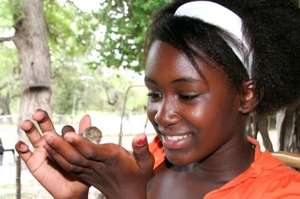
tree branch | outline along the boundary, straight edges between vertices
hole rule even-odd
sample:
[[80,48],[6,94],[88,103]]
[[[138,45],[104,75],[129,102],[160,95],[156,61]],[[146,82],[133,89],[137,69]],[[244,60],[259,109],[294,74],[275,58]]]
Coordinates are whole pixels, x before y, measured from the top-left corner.
[[0,43],[7,42],[8,41],[12,41],[14,37],[15,36],[10,36],[12,37],[0,37]]

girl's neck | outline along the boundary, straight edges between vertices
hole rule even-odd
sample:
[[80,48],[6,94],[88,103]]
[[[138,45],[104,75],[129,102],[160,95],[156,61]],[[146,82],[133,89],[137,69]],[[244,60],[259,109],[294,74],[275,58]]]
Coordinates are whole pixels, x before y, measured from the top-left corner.
[[234,137],[212,154],[205,159],[199,162],[195,162],[185,166],[178,166],[172,165],[171,167],[174,171],[183,172],[189,172],[193,173],[198,176],[212,182],[224,184],[240,174],[244,171],[250,166],[254,159],[254,147],[249,143],[244,135]]

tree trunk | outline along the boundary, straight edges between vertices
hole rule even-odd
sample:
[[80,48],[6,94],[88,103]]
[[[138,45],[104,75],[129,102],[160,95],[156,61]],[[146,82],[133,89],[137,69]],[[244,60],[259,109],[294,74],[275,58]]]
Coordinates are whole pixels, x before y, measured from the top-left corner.
[[[24,140],[28,143],[27,139],[20,130],[19,127],[20,122],[25,119],[29,119],[36,109],[41,108],[49,112],[49,115],[51,109],[50,105],[51,93],[51,79],[50,56],[48,44],[48,28],[43,13],[43,0],[24,0],[22,6],[24,17],[15,23],[15,35],[13,40],[17,48],[19,60],[22,66],[21,75],[21,83],[22,89],[20,107],[18,130],[20,139]],[[21,199],[21,161],[17,161],[17,174],[16,178],[17,196],[16,194],[17,199]]]
[[0,115],[9,115],[11,114],[10,107],[10,101],[11,99],[9,93],[8,94],[7,92],[5,96],[1,96],[0,94]]

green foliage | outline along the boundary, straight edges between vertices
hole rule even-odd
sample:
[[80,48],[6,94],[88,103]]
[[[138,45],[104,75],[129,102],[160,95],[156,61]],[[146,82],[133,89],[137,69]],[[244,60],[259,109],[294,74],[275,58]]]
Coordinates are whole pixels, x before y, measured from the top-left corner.
[[145,37],[145,35],[151,20],[151,16],[155,10],[170,0],[158,0],[154,1],[148,0],[120,1],[108,0],[103,3],[101,11],[94,14],[96,18],[98,18],[102,24],[106,26],[106,32],[103,40],[99,41],[101,48],[101,63],[109,67],[118,67],[122,66],[138,71],[143,70],[144,59],[143,48]]
[[[151,13],[163,4],[169,0],[145,1],[140,0],[128,1],[120,1],[116,2],[112,0],[102,1],[100,10],[94,13],[90,12],[84,12],[75,6],[72,0],[65,1],[64,5],[57,0],[44,0],[44,12],[48,26],[49,33],[50,38],[49,43],[50,47],[53,76],[53,96],[52,103],[54,112],[62,114],[69,113],[75,110],[92,110],[121,111],[123,103],[125,91],[130,85],[137,84],[131,78],[123,74],[125,67],[137,71],[143,70],[143,45],[146,31],[150,21]],[[20,94],[19,84],[16,84],[20,70],[16,50],[0,44],[0,71],[1,83],[9,82],[9,84],[14,86],[2,91],[1,95],[5,94],[8,90],[14,91],[16,95]],[[0,33],[4,30],[12,30],[15,23],[24,16],[21,7],[24,0],[0,0]],[[129,95],[126,108],[127,111],[139,111],[143,110],[146,100],[145,89],[144,91],[133,89]],[[106,67],[117,68],[107,73]],[[82,77],[90,77],[88,80]]]
[[148,89],[147,91],[146,87],[135,87],[137,88],[132,88],[128,94],[128,98],[126,104],[126,110],[124,111],[128,111],[141,112],[145,111],[147,102],[147,97]]
[[[116,111],[121,112],[126,91],[129,86],[137,84],[137,81],[132,79],[129,75],[124,75],[125,71],[116,69],[100,68],[93,70],[81,67],[80,60],[72,60],[74,61],[62,62],[54,62],[55,67],[53,72],[54,76],[53,85],[53,101],[52,105],[55,113],[62,114],[68,114],[80,111]],[[129,95],[126,105],[126,111],[142,111],[146,102],[146,95],[145,90],[137,89],[132,89]]]
[[71,112],[74,105],[73,103],[77,103],[77,100],[80,99],[80,93],[84,91],[83,90],[84,87],[82,83],[79,79],[80,75],[76,68],[75,68],[71,66],[65,66],[61,67],[57,67],[53,72],[53,78],[54,76],[52,88],[53,93],[52,98],[53,104],[52,102],[54,112],[61,114],[67,113]]
[[16,21],[23,17],[23,13],[21,11],[21,7],[24,0],[1,0],[0,7],[0,28],[6,28],[14,25]]
[[3,44],[0,44],[0,81],[1,83],[9,81],[13,78],[14,75],[13,74],[19,71],[18,62],[16,51],[16,49],[14,48],[9,47]]
[[95,24],[95,20],[90,20],[90,14],[82,12],[69,1],[63,5],[60,4],[56,1],[51,0],[47,0],[44,4],[45,4],[44,10],[48,25],[50,36],[50,45],[51,51],[67,56],[74,57],[79,55],[83,55],[90,47],[92,37]]
[[6,99],[6,97],[9,97],[9,101],[6,102],[10,104],[10,110],[15,110],[18,105],[18,98],[20,95],[20,91],[19,72],[20,70],[16,53],[16,49],[3,44],[0,44],[0,96],[1,100]]

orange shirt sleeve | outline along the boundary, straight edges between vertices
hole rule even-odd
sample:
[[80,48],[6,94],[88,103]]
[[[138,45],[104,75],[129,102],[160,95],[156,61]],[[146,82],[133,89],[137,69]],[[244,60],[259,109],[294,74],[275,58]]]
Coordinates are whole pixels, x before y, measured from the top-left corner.
[[212,192],[207,194],[203,199],[245,199],[300,199],[300,174],[292,171],[288,171],[284,169],[282,171],[278,170],[279,173],[274,172],[272,175],[267,175],[263,177],[255,177],[251,178],[251,176],[245,181],[234,187],[227,189],[216,190]]
[[155,162],[154,164],[154,168],[153,168],[154,170],[160,165],[164,162],[165,158],[165,155],[162,147],[162,143],[160,141],[158,136],[156,136],[153,141],[149,144],[149,149],[152,154],[154,157]]

